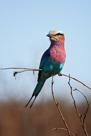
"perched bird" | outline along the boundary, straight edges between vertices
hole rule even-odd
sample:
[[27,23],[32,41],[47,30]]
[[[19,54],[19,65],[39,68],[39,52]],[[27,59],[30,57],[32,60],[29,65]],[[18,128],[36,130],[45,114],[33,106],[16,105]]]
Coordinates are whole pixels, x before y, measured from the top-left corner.
[[35,100],[42,88],[46,80],[47,79],[52,76],[57,75],[55,74],[59,74],[63,68],[65,61],[66,55],[64,46],[64,42],[65,38],[63,32],[59,31],[55,31],[57,30],[54,31],[50,31],[49,34],[46,35],[50,38],[51,45],[50,43],[50,46],[44,53],[41,59],[41,60],[40,64],[39,69],[41,69],[44,71],[39,71],[38,76],[38,82],[30,99],[26,105],[25,107],[27,107],[27,106],[33,97],[35,97],[30,107],[31,108]]

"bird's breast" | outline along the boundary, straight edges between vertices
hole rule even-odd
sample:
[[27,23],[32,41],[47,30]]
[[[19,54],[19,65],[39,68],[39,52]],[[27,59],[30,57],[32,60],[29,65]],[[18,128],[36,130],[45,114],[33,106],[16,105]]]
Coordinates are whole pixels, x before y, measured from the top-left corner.
[[60,64],[64,62],[65,62],[65,57],[66,55],[65,50],[63,46],[57,46],[59,47],[55,46],[51,48],[50,51],[50,59],[55,61],[56,63]]

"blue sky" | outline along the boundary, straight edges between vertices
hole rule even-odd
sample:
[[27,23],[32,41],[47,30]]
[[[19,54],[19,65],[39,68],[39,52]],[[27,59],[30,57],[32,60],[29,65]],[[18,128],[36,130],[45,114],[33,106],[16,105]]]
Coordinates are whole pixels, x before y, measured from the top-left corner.
[[[50,30],[60,30],[64,32],[65,38],[66,60],[64,67],[62,71],[63,73],[68,74],[84,82],[89,86],[91,86],[91,47],[91,0],[84,1],[86,0],[75,0],[77,1],[69,0],[70,1],[64,0],[55,0],[57,1],[49,0],[44,1],[40,0],[12,0],[4,0],[0,2],[0,59],[0,67],[23,67],[38,68],[39,66],[40,59],[44,51],[49,47],[50,43],[49,39],[46,36]],[[32,72],[28,72],[17,75],[16,81],[12,75],[14,70],[8,70],[6,71],[0,71],[1,76],[0,77],[0,99],[6,100],[10,98],[14,97],[18,99],[22,98],[24,100],[29,99],[32,93],[37,81],[37,71],[34,76]],[[60,98],[70,99],[70,90],[68,84],[68,79],[65,77],[61,77],[55,76],[54,80],[55,82],[54,87],[55,95],[60,96]],[[44,86],[42,91],[37,99],[42,99],[46,100],[47,98],[51,98],[51,79],[48,79]],[[91,92],[87,89],[81,85],[76,82],[72,82],[73,87],[78,87],[82,91],[89,97],[91,96]],[[76,97],[79,102],[81,98],[79,98],[77,93]]]

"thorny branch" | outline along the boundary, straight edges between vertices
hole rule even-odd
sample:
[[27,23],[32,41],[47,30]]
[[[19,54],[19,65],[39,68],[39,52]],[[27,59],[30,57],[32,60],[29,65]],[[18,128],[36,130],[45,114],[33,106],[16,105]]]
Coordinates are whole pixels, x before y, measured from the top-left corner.
[[[73,89],[70,83],[70,74],[69,77],[69,82],[68,83],[70,87],[71,91],[71,96],[73,100],[75,109],[77,114],[79,118],[84,132],[86,136],[89,136],[86,129],[85,120],[86,119],[89,108],[89,103],[85,95],[80,91],[76,88],[73,90]],[[85,114],[80,114],[78,109],[73,95],[73,91],[76,91],[80,92],[84,97],[87,103],[87,108],[85,112],[83,113]]]

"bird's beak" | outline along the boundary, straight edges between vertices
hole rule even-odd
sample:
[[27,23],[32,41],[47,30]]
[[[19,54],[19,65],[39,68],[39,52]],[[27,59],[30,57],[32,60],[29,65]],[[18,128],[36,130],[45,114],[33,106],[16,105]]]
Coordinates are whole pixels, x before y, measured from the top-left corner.
[[45,36],[52,38],[54,36],[52,34],[48,34]]

